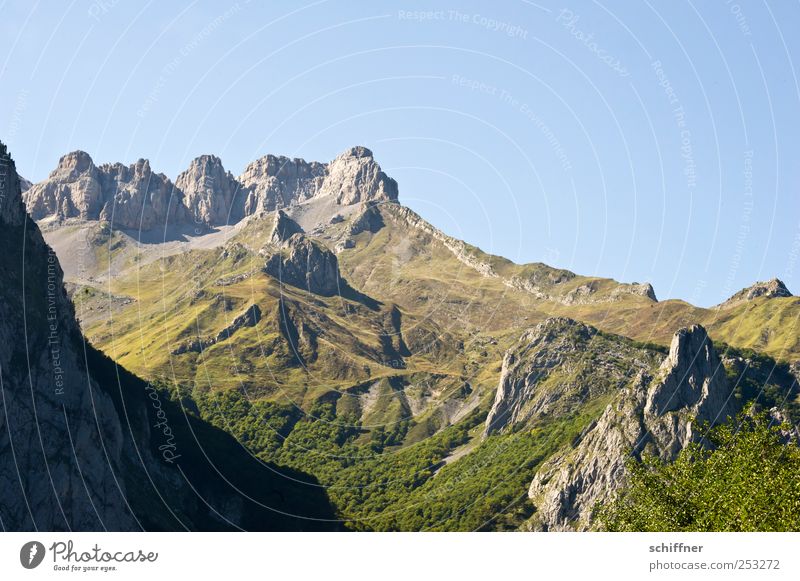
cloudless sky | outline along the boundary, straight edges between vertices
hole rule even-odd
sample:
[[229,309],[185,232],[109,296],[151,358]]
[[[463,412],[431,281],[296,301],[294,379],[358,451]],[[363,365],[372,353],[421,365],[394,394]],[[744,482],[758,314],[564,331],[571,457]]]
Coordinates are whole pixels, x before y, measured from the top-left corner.
[[399,181],[401,201],[448,233],[517,262],[542,261],[583,274],[652,282],[659,298],[682,298],[708,307],[752,282],[778,276],[795,292],[800,292],[800,70],[800,6],[797,2],[669,1],[353,2],[138,2],[120,0],[29,2],[0,0],[0,138],[8,143],[22,175],[34,181],[44,179],[64,153],[77,149],[89,151],[96,163],[150,159],[153,168],[173,178],[197,155],[214,152],[236,176],[251,161],[269,152],[325,162],[356,143],[370,147],[385,171]]

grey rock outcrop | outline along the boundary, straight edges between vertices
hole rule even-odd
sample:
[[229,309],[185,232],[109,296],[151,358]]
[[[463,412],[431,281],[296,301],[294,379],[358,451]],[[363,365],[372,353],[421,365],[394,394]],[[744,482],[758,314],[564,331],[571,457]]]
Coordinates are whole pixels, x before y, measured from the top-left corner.
[[536,530],[583,530],[591,527],[595,506],[612,498],[627,479],[626,461],[630,456],[638,457],[643,453],[656,455],[664,460],[673,460],[688,443],[702,440],[702,434],[697,425],[705,423],[711,425],[724,422],[733,417],[738,410],[723,367],[705,330],[698,325],[678,332],[673,338],[669,353],[653,376],[642,370],[631,383],[623,389],[595,423],[590,424],[572,448],[548,459],[538,471],[529,489],[529,497],[537,509],[528,526]]
[[282,210],[277,210],[269,238],[270,243],[277,246],[284,246],[294,234],[303,234],[303,229]]
[[728,307],[736,305],[759,298],[781,298],[792,297],[792,294],[781,280],[775,278],[764,282],[758,282],[751,286],[741,290],[720,305],[722,307]]
[[301,234],[293,234],[286,243],[286,249],[271,255],[267,260],[263,271],[286,284],[307,290],[312,293],[327,296],[337,295],[341,287],[339,275],[338,262],[335,254],[317,242],[310,239]]
[[382,172],[369,149],[354,146],[327,164],[271,155],[264,156],[248,165],[238,179],[225,170],[220,159],[212,155],[203,155],[193,160],[188,168],[178,176],[174,185],[165,175],[152,172],[149,161],[141,159],[129,166],[118,163],[96,166],[87,152],[76,151],[61,157],[58,166],[47,179],[26,189],[24,199],[28,210],[35,220],[50,218],[61,221],[73,218],[83,220],[107,220],[120,229],[149,230],[157,227],[190,225],[215,226],[237,223],[247,216],[266,213],[300,204],[316,197],[331,196],[334,204],[343,205],[371,202],[397,202],[397,183]]
[[104,220],[119,228],[149,230],[159,226],[186,223],[189,216],[182,201],[182,196],[166,176],[152,172],[149,162],[141,159],[129,166],[117,163],[96,167],[88,153],[76,151],[62,157],[58,166],[45,181],[33,185],[24,194],[25,203],[32,217],[37,220],[50,217],[60,220],[75,218],[86,220]]
[[113,227],[136,230],[150,230],[175,225],[191,223],[192,219],[183,202],[181,193],[164,174],[153,172],[148,160],[141,159],[128,166],[118,163],[101,165],[99,169],[103,205],[97,219],[109,222]]
[[362,204],[360,212],[354,217],[348,227],[348,235],[355,236],[363,232],[377,232],[384,227],[384,223],[383,218],[377,206],[372,203]]
[[326,165],[318,162],[307,162],[301,159],[292,159],[282,156],[267,155],[249,164],[237,179],[247,191],[244,211],[246,215],[269,212],[301,203],[317,195],[322,184],[326,173]]
[[236,223],[243,218],[246,191],[230,172],[225,170],[220,159],[213,155],[203,155],[193,160],[188,168],[177,177],[175,185],[183,194],[183,199],[195,221],[214,226]]
[[551,299],[566,305],[592,304],[596,303],[615,302],[621,300],[625,295],[641,296],[657,302],[655,292],[651,284],[647,283],[618,283],[612,288],[610,292],[600,292],[602,280],[592,280],[578,287],[562,296],[549,297]]
[[327,174],[318,195],[333,195],[337,204],[348,205],[360,202],[379,201],[396,202],[398,198],[398,189],[396,181],[388,177],[374,160],[372,152],[366,148],[358,145],[346,151],[333,160],[327,167]]
[[50,174],[47,180],[32,186],[25,192],[24,198],[30,215],[36,220],[51,216],[60,219],[76,217],[83,219],[97,219],[105,201],[102,191],[99,171],[88,154],[82,151],[75,151],[61,157],[56,169]]
[[616,391],[628,383],[638,373],[654,369],[657,364],[657,354],[635,347],[621,338],[608,337],[598,333],[597,329],[567,318],[557,317],[547,319],[523,334],[515,346],[508,350],[503,359],[501,375],[494,402],[485,422],[484,437],[523,424],[529,424],[543,418],[567,414],[587,401]]
[[623,295],[633,295],[645,297],[655,302],[658,300],[655,293],[654,289],[650,283],[638,283],[634,282],[629,284],[622,283],[611,292],[611,299],[613,300]]

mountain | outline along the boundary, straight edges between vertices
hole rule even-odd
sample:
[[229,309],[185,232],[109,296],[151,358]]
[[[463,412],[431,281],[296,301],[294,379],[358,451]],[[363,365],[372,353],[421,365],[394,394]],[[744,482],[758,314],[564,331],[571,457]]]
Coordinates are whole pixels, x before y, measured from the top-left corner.
[[548,459],[538,471],[531,484],[528,494],[537,511],[527,524],[534,530],[564,530],[585,529],[591,526],[593,512],[598,503],[607,502],[624,484],[626,476],[625,460],[632,455],[638,457],[644,452],[672,461],[689,442],[702,441],[707,426],[730,421],[739,410],[733,390],[728,383],[723,365],[704,329],[698,325],[675,333],[669,353],[655,372],[642,368],[612,396],[612,400],[598,419],[589,424],[571,444],[571,448]]
[[723,309],[759,298],[764,298],[768,299],[777,298],[789,298],[793,296],[782,281],[776,278],[763,282],[758,282],[736,293],[720,305]]
[[[4,530],[276,530],[333,528],[333,511],[312,477],[297,471],[258,462],[232,438],[171,401],[169,393],[128,373],[85,341],[75,319],[73,305],[65,292],[59,260],[46,244],[36,224],[26,215],[14,162],[0,142],[0,236],[6,251],[0,259],[0,271],[3,275],[0,327],[0,375],[3,397],[0,418],[0,521]],[[74,178],[85,186],[84,191],[96,191],[91,163],[76,155]],[[86,197],[84,211],[96,207],[96,198]]]
[[23,193],[27,210],[36,221],[46,219],[60,223],[72,218],[109,222],[112,227],[124,230],[146,231],[184,226],[211,227],[237,223],[245,217],[298,204],[313,198],[328,197],[338,206],[370,201],[397,201],[397,183],[381,171],[370,150],[363,147],[354,147],[344,152],[328,164],[278,157],[269,155],[250,164],[238,179],[225,170],[220,159],[212,155],[203,155],[193,160],[188,168],[178,176],[174,184],[165,175],[152,172],[149,161],[141,159],[129,166],[118,163],[96,166],[87,152],[76,151],[61,157],[57,168],[44,181],[29,187]]
[[[676,300],[658,300],[651,284],[589,277],[540,263],[516,264],[446,234],[400,203],[397,183],[381,170],[368,149],[354,146],[327,164],[269,155],[252,163],[235,179],[215,156],[202,156],[177,178],[169,199],[143,205],[143,216],[171,198],[177,223],[149,221],[153,229],[128,229],[102,217],[102,207],[115,208],[116,189],[89,195],[93,163],[74,173],[58,170],[24,197],[63,265],[67,286],[84,334],[103,353],[164,390],[187,411],[237,439],[257,460],[297,472],[326,488],[335,515],[356,530],[551,530],[592,528],[594,503],[607,501],[625,482],[624,464],[632,449],[671,458],[699,434],[690,416],[722,422],[738,410],[758,407],[800,422],[797,378],[800,338],[796,328],[800,299],[756,293],[747,301],[707,310]],[[59,208],[72,199],[96,199],[100,210],[60,215]]]

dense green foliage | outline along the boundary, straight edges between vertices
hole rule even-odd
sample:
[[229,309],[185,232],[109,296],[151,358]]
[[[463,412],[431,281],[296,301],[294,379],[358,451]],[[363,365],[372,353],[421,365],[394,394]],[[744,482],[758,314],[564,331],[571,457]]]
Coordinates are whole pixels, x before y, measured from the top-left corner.
[[599,523],[608,531],[779,531],[800,530],[800,449],[795,441],[787,444],[779,427],[770,424],[765,416],[754,418],[742,417],[738,423],[716,427],[710,432],[711,448],[694,444],[684,449],[674,463],[665,463],[648,456],[640,462],[631,461],[629,465],[631,476],[630,485],[620,497],[600,510]]
[[754,405],[756,410],[766,410],[776,407],[786,411],[790,420],[795,424],[800,423],[800,387],[786,364],[777,362],[773,358],[749,349],[737,349],[723,344],[719,351],[732,359],[726,370],[729,382],[734,388],[734,393],[741,404]]
[[531,515],[532,508],[527,498],[527,489],[536,469],[544,459],[577,436],[586,425],[599,414],[606,403],[605,399],[588,402],[579,414],[551,420],[532,429],[480,439],[486,413],[476,410],[457,423],[422,441],[404,446],[394,445],[395,436],[408,428],[408,422],[370,431],[361,427],[355,417],[346,413],[337,416],[335,402],[319,402],[307,414],[296,408],[267,401],[250,401],[236,390],[213,393],[178,394],[186,409],[195,411],[213,424],[231,433],[260,459],[313,475],[325,489],[338,514],[352,530],[514,530]]

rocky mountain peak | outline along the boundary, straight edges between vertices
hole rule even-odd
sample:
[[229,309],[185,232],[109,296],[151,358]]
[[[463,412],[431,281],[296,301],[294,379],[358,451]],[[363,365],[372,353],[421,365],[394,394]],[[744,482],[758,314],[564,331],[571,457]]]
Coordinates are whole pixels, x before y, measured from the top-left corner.
[[320,191],[320,195],[333,195],[337,204],[348,205],[360,202],[377,201],[396,202],[398,198],[398,189],[396,181],[388,177],[374,160],[372,153],[368,148],[357,146],[349,149],[338,156],[327,166],[327,175]]
[[349,148],[340,154],[337,158],[373,158],[373,152],[369,149],[361,145]]
[[51,216],[61,220],[69,218],[96,219],[103,203],[102,190],[99,171],[88,154],[82,151],[75,151],[61,157],[58,165],[45,181],[33,185],[25,193],[24,198],[29,212],[34,219],[40,219]]
[[[673,337],[668,355],[662,363],[655,382],[648,391],[644,411],[646,415],[655,418],[673,412],[687,409],[696,422],[718,423],[735,414],[735,402],[721,361],[705,329],[698,324],[679,331]],[[693,421],[686,420],[682,433],[675,432],[661,442],[662,451],[672,457],[693,438]]]
[[157,226],[195,224],[214,226],[236,223],[248,215],[265,213],[297,205],[319,196],[331,196],[336,205],[349,205],[358,203],[397,201],[397,183],[380,170],[369,149],[359,146],[348,149],[328,164],[272,155],[267,155],[249,164],[238,179],[225,169],[219,157],[212,155],[202,155],[192,160],[188,168],[178,176],[174,184],[163,174],[153,172],[149,160],[141,159],[130,165],[115,163],[97,166],[85,151],[74,151],[62,157],[47,179],[24,189],[27,209],[35,220],[50,218],[61,221],[71,218],[86,220],[105,220],[122,229],[149,230]]
[[670,462],[690,442],[702,441],[702,433],[696,425],[707,423],[711,425],[729,420],[739,411],[718,356],[705,330],[700,325],[678,331],[672,339],[669,353],[653,376],[643,368],[617,395],[597,420],[589,424],[571,449],[549,459],[538,471],[529,489],[529,497],[538,510],[530,523],[530,528],[540,530],[564,530],[585,529],[590,527],[595,506],[609,499],[627,480],[626,462],[631,455],[638,457],[643,453],[652,454]]
[[282,210],[277,210],[269,239],[271,243],[277,246],[285,245],[294,234],[303,233],[303,229]]
[[240,220],[244,214],[245,194],[241,185],[230,172],[226,171],[219,157],[212,155],[201,155],[193,160],[187,169],[178,176],[175,183],[176,188],[183,193],[183,200],[195,221],[213,226],[234,223]]
[[301,159],[292,159],[283,156],[267,155],[248,165],[238,179],[247,192],[244,211],[246,215],[272,211],[301,203],[317,194],[324,178],[326,169],[325,163],[307,162]]
[[60,158],[57,168],[51,173],[51,177],[57,176],[61,179],[67,181],[71,178],[74,180],[81,175],[96,170],[95,165],[90,155],[84,151],[80,150],[76,150],[65,155]]
[[724,307],[732,306],[759,298],[784,298],[793,296],[783,282],[777,278],[763,282],[757,282],[749,287],[742,289],[720,305]]
[[554,317],[545,320],[522,334],[517,344],[507,351],[503,360],[500,379],[494,403],[486,420],[484,436],[503,431],[507,428],[532,423],[546,415],[572,413],[574,407],[582,405],[587,399],[612,393],[628,382],[637,373],[655,366],[654,354],[636,348],[617,338],[609,338],[598,333],[597,329],[565,317]]
[[304,289],[312,293],[327,296],[332,296],[338,293],[341,287],[339,273],[338,262],[335,254],[320,244],[299,233],[294,233],[285,243],[285,249],[270,256],[265,263],[264,271],[285,284]]

